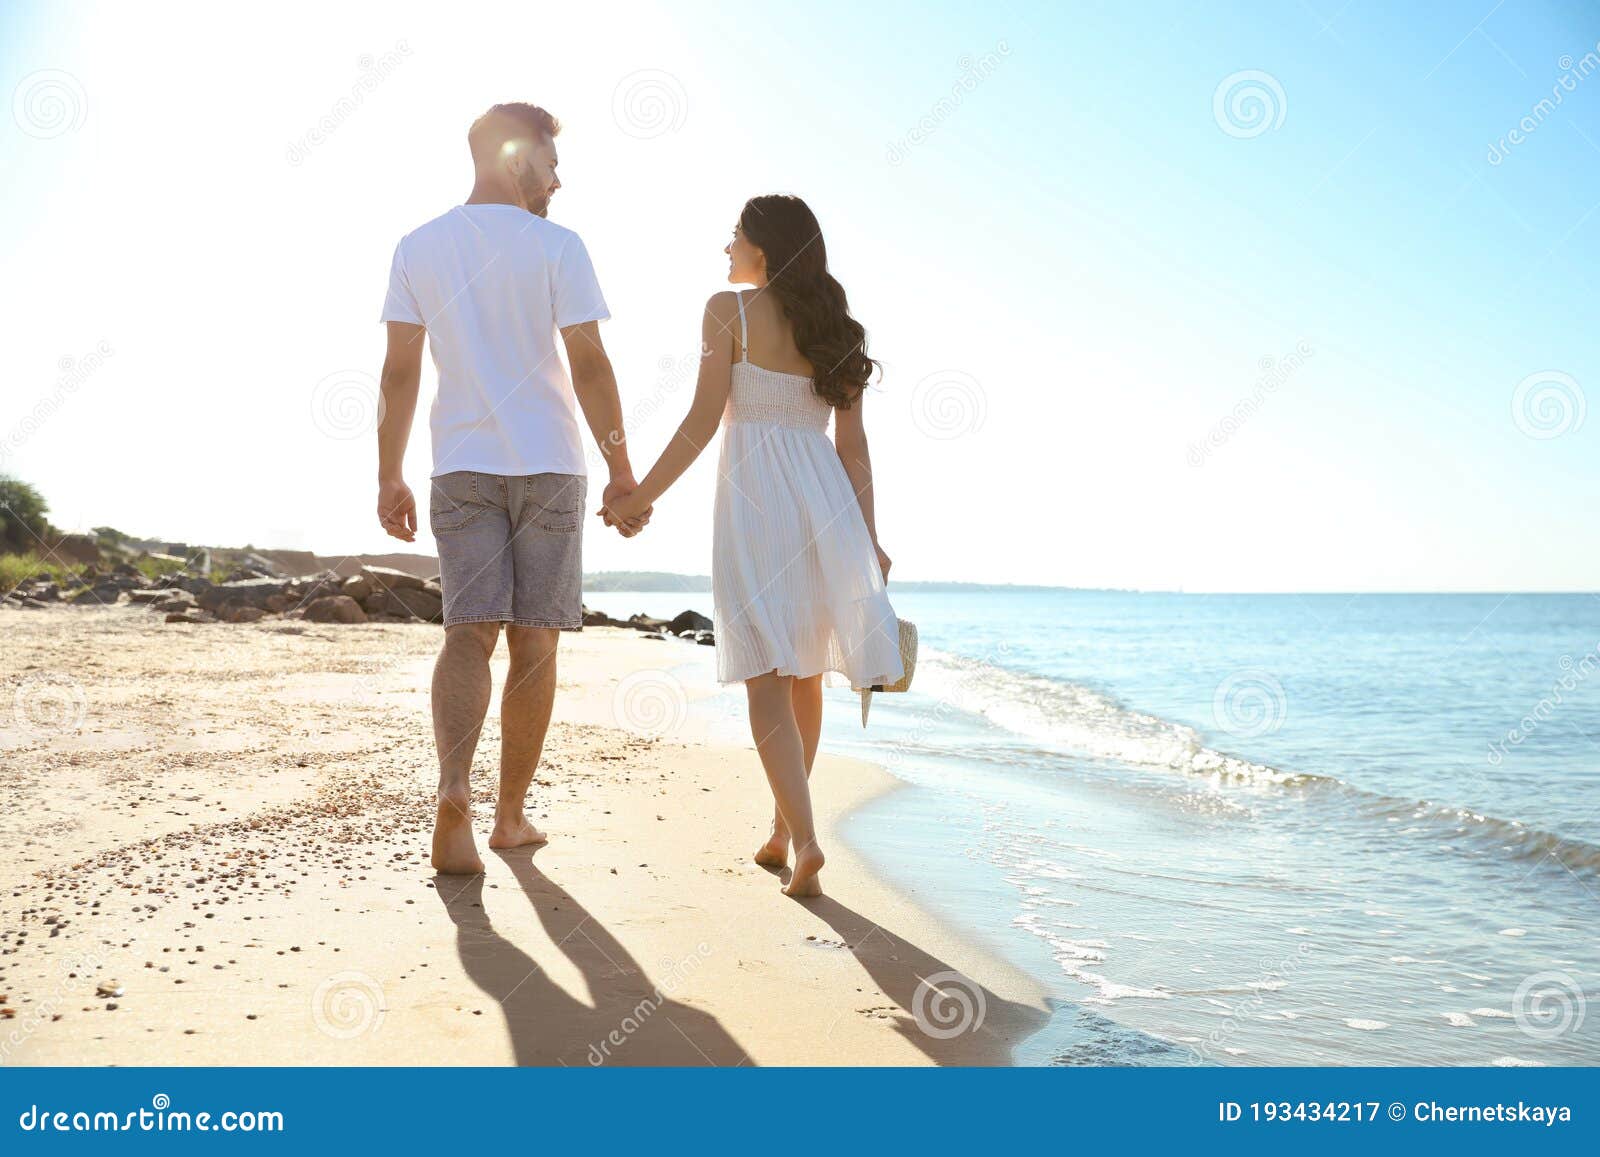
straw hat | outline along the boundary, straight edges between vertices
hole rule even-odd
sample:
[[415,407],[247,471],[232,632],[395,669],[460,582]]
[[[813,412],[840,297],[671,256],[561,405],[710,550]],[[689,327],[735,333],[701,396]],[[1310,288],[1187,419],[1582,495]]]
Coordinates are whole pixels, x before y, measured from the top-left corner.
[[908,620],[898,619],[898,642],[904,675],[898,680],[889,684],[878,684],[857,689],[861,695],[862,723],[866,728],[872,692],[904,692],[910,688],[916,663],[918,644],[918,636],[916,626]]

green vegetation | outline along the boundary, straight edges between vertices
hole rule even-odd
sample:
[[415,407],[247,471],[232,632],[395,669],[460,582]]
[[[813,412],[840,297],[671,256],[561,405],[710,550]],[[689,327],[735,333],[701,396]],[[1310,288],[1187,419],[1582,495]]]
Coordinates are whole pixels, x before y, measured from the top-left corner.
[[0,553],[21,553],[33,551],[52,531],[45,514],[48,508],[42,496],[33,486],[8,476],[0,476]]
[[43,558],[32,552],[0,554],[0,592],[12,590],[24,581],[40,574],[48,574],[54,581],[61,582],[77,574],[83,569],[81,565],[66,565]]

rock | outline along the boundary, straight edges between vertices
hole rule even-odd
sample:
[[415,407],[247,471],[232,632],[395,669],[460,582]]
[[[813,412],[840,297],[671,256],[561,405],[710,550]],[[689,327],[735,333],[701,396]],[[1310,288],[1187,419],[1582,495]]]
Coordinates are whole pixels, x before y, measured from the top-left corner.
[[356,624],[367,622],[367,616],[361,605],[351,598],[343,595],[330,595],[313,600],[304,609],[304,618],[312,622],[331,623]]
[[272,613],[280,614],[291,610],[298,604],[299,600],[287,594],[269,595],[265,601],[265,609]]
[[604,626],[610,624],[610,619],[605,613],[585,607],[582,608],[582,626]]
[[340,592],[358,602],[365,600],[375,589],[373,580],[364,574],[357,574],[343,580]]
[[658,640],[665,640],[666,636],[660,633],[651,632],[643,634],[641,637],[645,639]]
[[197,604],[202,610],[215,611],[227,602],[236,601],[266,609],[266,600],[272,595],[284,593],[287,584],[284,580],[257,578],[211,586],[197,594]]
[[175,611],[165,614],[165,623],[201,623],[208,620],[202,614],[196,611]]
[[95,539],[86,535],[69,534],[62,536],[54,543],[49,545],[48,550],[51,557],[65,562],[94,564],[101,561],[101,552]]
[[[363,607],[370,615],[383,614],[389,611],[391,599],[387,592],[380,590],[368,595],[361,603]],[[409,612],[404,617],[409,620]]]
[[144,578],[143,574],[138,568],[127,562],[123,562],[113,566],[112,575],[139,578]]
[[426,588],[393,590],[387,593],[387,600],[391,609],[402,609],[417,619],[427,622],[443,622],[442,597]]
[[265,608],[241,601],[230,600],[222,605],[216,612],[217,618],[223,622],[234,623],[247,623],[256,621],[266,616],[268,612]]
[[130,601],[136,604],[149,604],[168,597],[170,591],[158,587],[129,591]]
[[692,610],[685,610],[670,621],[667,625],[666,630],[675,636],[682,637],[685,631],[692,631],[711,630],[714,622],[709,618]]
[[375,588],[381,588],[392,591],[423,588],[425,579],[396,569],[381,566],[363,565],[360,571],[360,575],[367,578]]
[[645,631],[658,632],[662,630],[668,625],[666,620],[649,617],[641,613],[630,616],[624,625]]
[[696,644],[704,646],[715,646],[714,636],[712,631],[701,631],[696,639]]
[[194,596],[187,591],[180,588],[161,592],[161,597],[149,604],[151,610],[171,612],[181,612],[195,609],[197,604]]
[[113,604],[118,602],[122,593],[122,587],[107,583],[82,589],[70,597],[70,601],[77,605],[106,604]]

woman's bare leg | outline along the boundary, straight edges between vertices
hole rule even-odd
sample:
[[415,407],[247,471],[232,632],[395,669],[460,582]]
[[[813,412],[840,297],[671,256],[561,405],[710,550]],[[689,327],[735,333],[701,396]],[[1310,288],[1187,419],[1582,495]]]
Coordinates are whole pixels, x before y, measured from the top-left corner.
[[[804,751],[805,772],[809,780],[819,746],[822,713],[822,675],[791,679],[791,700]],[[781,868],[787,863],[791,835],[775,802],[774,817],[769,837],[753,856],[756,863]]]
[[795,845],[795,865],[785,893],[792,896],[813,896],[822,894],[818,874],[825,860],[816,839],[809,792],[805,746],[795,713],[790,677],[770,673],[746,680],[752,734],[780,815]]

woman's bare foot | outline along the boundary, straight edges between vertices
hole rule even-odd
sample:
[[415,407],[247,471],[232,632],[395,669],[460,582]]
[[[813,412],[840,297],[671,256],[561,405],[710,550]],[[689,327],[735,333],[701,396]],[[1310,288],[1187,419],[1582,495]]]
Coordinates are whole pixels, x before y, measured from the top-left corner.
[[531,845],[540,845],[547,842],[547,836],[523,816],[514,817],[503,817],[497,813],[494,826],[487,845],[492,849],[507,849]]
[[797,851],[793,870],[789,882],[782,890],[784,894],[793,897],[813,897],[822,895],[822,889],[818,875],[825,862],[825,858],[819,846],[814,841],[802,849]]
[[438,803],[432,845],[432,866],[440,873],[470,875],[483,872],[483,864],[477,853],[471,825],[470,799],[466,797],[448,797],[441,795]]
[[753,861],[759,865],[780,868],[787,866],[790,837],[787,828],[775,822],[767,841],[753,854]]

